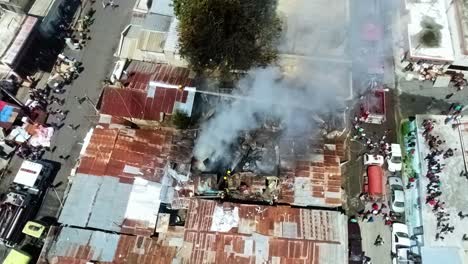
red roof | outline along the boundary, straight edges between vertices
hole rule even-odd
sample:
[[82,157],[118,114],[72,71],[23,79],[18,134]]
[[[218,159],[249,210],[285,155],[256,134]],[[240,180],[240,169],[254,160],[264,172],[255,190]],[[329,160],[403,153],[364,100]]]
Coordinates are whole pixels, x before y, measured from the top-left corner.
[[[123,182],[133,182],[134,177],[138,176],[154,182],[160,182],[164,172],[164,169],[168,161],[190,164],[191,154],[191,150],[187,149],[181,152],[181,146],[177,145],[181,141],[178,134],[175,130],[163,129],[158,130],[106,129],[95,128],[93,132],[89,144],[81,158],[77,172],[99,176],[111,176],[120,177]],[[138,170],[142,174],[134,174],[123,171],[126,168],[132,167]]]
[[134,118],[138,119],[162,121],[162,114],[173,114],[175,102],[185,103],[187,102],[188,92],[172,88],[168,88],[156,87],[154,96],[149,97],[147,91],[106,87],[104,90],[103,95],[100,112],[105,114],[122,117]]
[[[279,198],[279,202],[305,206],[316,206],[337,207],[342,205],[341,192],[342,177],[341,176],[340,157],[344,156],[342,143],[332,144],[325,144],[321,142],[312,141],[307,144],[302,144],[298,146],[294,141],[283,140],[280,144],[280,150],[285,152],[281,160],[281,175],[283,179],[281,185],[281,193]],[[288,152],[293,154],[289,156]]]
[[149,82],[159,82],[172,85],[181,85],[187,87],[192,87],[193,83],[193,78],[191,77],[190,70],[186,68],[178,67],[171,66],[166,64],[158,64],[146,62],[132,61],[126,69],[128,74],[127,78],[122,80],[126,88],[147,91]]

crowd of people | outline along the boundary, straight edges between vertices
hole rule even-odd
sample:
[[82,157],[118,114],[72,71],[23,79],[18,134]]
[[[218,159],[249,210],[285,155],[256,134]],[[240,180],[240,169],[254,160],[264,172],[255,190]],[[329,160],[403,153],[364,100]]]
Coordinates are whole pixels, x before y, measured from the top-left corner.
[[[391,211],[385,203],[381,203],[373,202],[369,207],[367,203],[364,209],[358,212],[358,216],[360,217],[361,221],[370,222],[374,222],[378,216],[382,217],[382,221],[383,220],[385,225],[390,226],[391,226],[393,222],[397,220],[397,216]],[[362,193],[360,196],[361,201],[362,200],[366,200],[366,193]]]
[[[456,121],[461,119],[462,115],[461,116],[462,111],[463,113],[464,107],[462,104],[456,103],[452,103],[448,111],[447,116],[444,122],[447,124],[452,121]],[[454,129],[458,124],[453,124]]]
[[366,146],[366,153],[375,154],[381,155],[385,157],[389,156],[391,152],[391,145],[386,141],[388,134],[391,130],[386,130],[382,136],[377,135],[377,133],[373,131],[372,135],[368,135],[362,125],[362,118],[356,116],[353,121],[354,135],[353,140],[360,142]]
[[432,211],[436,217],[437,222],[435,240],[443,240],[445,239],[444,235],[454,232],[455,227],[450,225],[449,221],[450,219],[450,213],[446,212],[445,203],[441,198],[442,193],[441,188],[441,183],[440,174],[446,165],[441,162],[445,159],[452,157],[457,149],[453,149],[449,148],[445,150],[443,148],[446,142],[438,136],[435,136],[432,132],[436,124],[436,120],[426,119],[422,122],[423,133],[422,134],[429,149],[429,152],[424,159],[427,163],[427,169],[425,177],[430,181],[426,186],[426,192],[425,203],[432,207]]

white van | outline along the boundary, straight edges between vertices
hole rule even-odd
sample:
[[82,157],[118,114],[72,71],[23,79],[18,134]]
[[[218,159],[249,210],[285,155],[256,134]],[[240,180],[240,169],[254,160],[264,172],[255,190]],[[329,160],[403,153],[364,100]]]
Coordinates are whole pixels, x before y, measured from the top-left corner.
[[398,144],[391,144],[391,156],[389,157],[387,162],[388,166],[388,170],[391,172],[397,172],[401,171],[402,167],[402,157],[401,146]]

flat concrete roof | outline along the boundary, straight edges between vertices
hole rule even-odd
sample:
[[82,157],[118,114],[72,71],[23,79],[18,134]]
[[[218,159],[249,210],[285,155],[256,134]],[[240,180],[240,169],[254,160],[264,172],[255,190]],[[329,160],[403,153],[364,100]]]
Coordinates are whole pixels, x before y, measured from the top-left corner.
[[[468,179],[459,176],[461,171],[465,171],[465,161],[463,153],[467,154],[462,144],[464,135],[457,129],[452,128],[452,123],[444,124],[446,116],[440,115],[416,115],[417,133],[417,143],[419,154],[421,170],[420,185],[420,204],[422,215],[424,232],[423,237],[424,247],[453,247],[461,249],[468,250],[468,243],[462,240],[463,234],[468,234],[468,219],[460,219],[458,212],[468,213]],[[449,220],[443,223],[455,227],[453,233],[442,234],[444,240],[436,240],[437,226],[436,214],[432,211],[433,207],[425,203],[426,201],[426,187],[430,180],[425,176],[428,170],[427,160],[423,159],[431,152],[422,134],[424,130],[421,125],[424,119],[428,119],[435,120],[436,123],[431,134],[446,142],[441,145],[439,149],[444,151],[451,147],[454,151],[454,156],[445,159],[441,156],[435,157],[445,166],[439,174],[441,185],[440,189],[442,194],[438,199],[445,204],[446,212],[450,213]]]
[[[406,8],[409,12],[409,22],[408,27],[409,55],[413,58],[432,60],[445,61],[450,62],[454,60],[454,54],[452,41],[446,10],[447,9],[444,0],[430,0],[432,1],[424,0],[420,1],[412,0],[406,0]],[[423,45],[420,41],[420,34],[423,29],[421,22],[426,18],[431,18],[442,27],[440,31],[441,35],[441,41],[439,47],[428,47]]]

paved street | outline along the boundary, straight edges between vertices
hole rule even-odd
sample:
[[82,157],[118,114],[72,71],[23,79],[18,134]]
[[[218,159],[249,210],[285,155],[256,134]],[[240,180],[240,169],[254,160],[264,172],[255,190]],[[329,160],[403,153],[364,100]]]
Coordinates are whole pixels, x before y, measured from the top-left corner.
[[[365,252],[365,255],[371,257],[372,263],[381,264],[387,263],[391,263],[391,258],[390,254],[391,248],[391,234],[389,226],[385,226],[381,216],[377,216],[375,221],[370,223],[366,222],[359,222],[361,229],[363,251]],[[378,235],[381,235],[384,241],[384,244],[380,246],[375,246],[374,243]]]
[[[84,70],[72,84],[66,87],[67,92],[59,96],[65,99],[65,105],[59,108],[69,111],[64,126],[54,134],[53,145],[57,147],[53,153],[47,153],[43,158],[56,161],[62,164],[54,183],[64,182],[56,188],[57,194],[51,189],[49,189],[39,213],[38,217],[45,216],[56,216],[59,210],[60,204],[57,195],[62,199],[70,173],[78,158],[84,136],[95,123],[97,119],[96,111],[90,102],[84,102],[80,105],[74,97],[88,96],[92,102],[97,102],[102,89],[101,82],[110,72],[116,59],[112,56],[119,42],[121,32],[130,20],[131,10],[134,6],[135,0],[119,1],[119,7],[114,9],[109,7],[104,10],[98,2],[93,6],[96,10],[94,23],[91,27],[91,39],[83,50],[79,51],[65,50],[65,54],[75,58],[83,63]],[[3,180],[2,185],[4,189],[11,182],[22,161],[15,155],[8,170],[13,173],[7,173],[8,177]],[[70,124],[81,126],[75,131],[66,126]],[[50,116],[48,122],[57,122],[55,116]],[[60,159],[59,155],[70,156],[67,160]],[[58,107],[55,103],[50,109],[57,109]]]
[[[45,157],[57,161],[62,162],[62,167],[55,180],[55,183],[62,182],[66,183],[71,170],[75,164],[82,146],[81,144],[85,135],[97,120],[96,112],[91,102],[84,102],[80,105],[75,98],[75,96],[79,97],[88,96],[92,102],[96,103],[100,95],[102,88],[101,81],[107,76],[112,69],[115,58],[112,56],[119,42],[121,32],[130,20],[131,10],[136,2],[134,0],[118,1],[119,7],[115,9],[109,7],[105,9],[97,2],[93,7],[97,10],[94,16],[95,21],[91,28],[91,39],[83,50],[79,51],[67,51],[66,54],[75,58],[83,63],[84,70],[80,75],[67,89],[67,91],[63,96],[66,100],[63,109],[70,111],[64,125],[55,136],[53,143],[57,148],[55,152],[50,155]],[[58,213],[59,202],[52,189],[45,198],[44,203],[39,213],[40,216],[54,216]],[[56,189],[60,197],[62,197],[67,184],[62,184]],[[78,129],[74,131],[67,127],[67,124],[80,125]],[[59,159],[59,155],[70,156],[68,160],[64,161]]]

